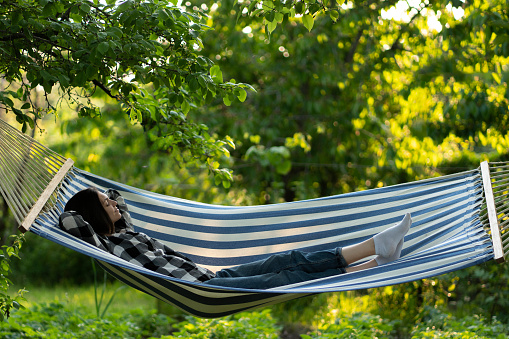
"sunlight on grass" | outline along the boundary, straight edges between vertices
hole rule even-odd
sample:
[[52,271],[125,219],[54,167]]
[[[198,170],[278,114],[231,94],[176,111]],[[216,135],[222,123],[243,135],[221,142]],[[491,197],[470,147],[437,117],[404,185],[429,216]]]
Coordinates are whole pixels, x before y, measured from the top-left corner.
[[[79,286],[63,287],[59,286],[53,287],[40,287],[34,286],[26,288],[29,292],[25,294],[26,302],[22,303],[25,307],[30,307],[36,304],[56,302],[68,305],[71,308],[78,308],[82,309],[88,313],[96,313],[94,285],[89,286]],[[156,299],[132,288],[124,286],[116,293],[107,313],[121,313],[127,310],[140,309],[148,311],[156,309]],[[108,302],[115,290],[124,285],[115,281],[115,283],[107,285],[102,304],[103,309]],[[100,286],[97,291],[99,299],[102,291],[102,286]]]

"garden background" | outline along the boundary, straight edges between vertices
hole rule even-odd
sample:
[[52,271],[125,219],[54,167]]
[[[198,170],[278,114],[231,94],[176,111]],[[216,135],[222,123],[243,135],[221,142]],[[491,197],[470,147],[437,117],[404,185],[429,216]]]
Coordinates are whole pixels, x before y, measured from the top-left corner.
[[[481,161],[509,161],[509,2],[502,0],[384,1],[282,0],[266,1],[209,1],[129,0],[124,2],[76,0],[1,0],[0,5],[0,117],[62,155],[73,159],[77,167],[120,182],[167,195],[213,204],[248,205],[286,202],[381,187],[476,168]],[[263,309],[215,320],[195,319],[107,278],[85,257],[30,234],[12,247],[16,225],[4,201],[0,200],[0,233],[3,246],[1,298],[2,314],[11,316],[0,324],[0,334],[5,338],[30,337],[222,338],[459,337],[509,337],[509,270],[507,264],[488,263],[435,278],[385,288],[313,296]]]

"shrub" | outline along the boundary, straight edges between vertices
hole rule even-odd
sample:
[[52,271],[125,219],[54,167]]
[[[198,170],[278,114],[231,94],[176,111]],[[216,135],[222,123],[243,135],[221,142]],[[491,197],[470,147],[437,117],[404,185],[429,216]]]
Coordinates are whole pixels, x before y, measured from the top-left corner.
[[494,317],[490,320],[477,315],[468,316],[458,319],[451,314],[444,313],[440,308],[429,307],[425,307],[422,318],[413,329],[411,334],[412,338],[478,338],[480,339],[487,338],[508,339],[509,325],[502,323]]
[[509,322],[509,314],[507,310],[509,307],[509,274],[509,265],[505,264],[498,264],[494,261],[490,261],[481,265],[477,265],[463,270],[461,270],[439,277],[443,281],[452,281],[454,289],[449,292],[448,305],[460,315],[476,314],[480,314],[489,319],[496,315],[499,320],[505,323]]
[[136,309],[124,314],[109,314],[102,318],[97,317],[92,313],[86,314],[83,310],[69,307],[61,303],[54,302],[45,304],[38,304],[26,309],[16,311],[9,320],[0,324],[0,338],[12,339],[23,338],[106,338],[110,339],[120,338],[163,338],[167,339],[182,338],[210,338],[223,339],[230,338],[257,339],[261,338],[274,339],[279,338],[280,328],[276,324],[268,309],[260,312],[242,313],[219,319],[200,319],[187,316],[185,321],[177,323],[175,319],[163,315]]
[[329,338],[333,339],[348,338],[364,338],[368,339],[375,338],[388,338],[393,331],[393,325],[383,320],[380,316],[367,313],[355,313],[348,315],[338,310],[334,310],[331,312],[332,318],[326,319],[311,333],[300,335],[304,339],[322,339]]
[[98,318],[91,314],[85,314],[78,310],[71,310],[61,303],[51,303],[38,305],[15,312],[7,322],[0,323],[0,337],[8,339],[23,338],[112,338],[145,338],[149,336],[171,333],[174,321],[170,318],[149,312],[134,311],[126,314],[111,314],[103,318]]
[[17,309],[21,308],[20,301],[24,300],[23,295],[26,290],[19,290],[15,296],[11,297],[8,293],[9,288],[12,284],[9,278],[9,274],[11,273],[11,260],[13,257],[20,258],[18,254],[24,239],[23,235],[14,235],[10,237],[13,239],[12,244],[3,245],[0,249],[0,321],[3,321],[4,319],[9,317],[12,309]]
[[211,338],[218,339],[238,338],[249,339],[275,339],[279,338],[280,327],[276,323],[275,319],[271,315],[270,309],[266,309],[260,312],[242,313],[218,319],[200,319],[188,316],[187,321],[180,323],[176,326],[179,330],[171,335],[160,337],[163,339],[190,338],[197,339],[207,339]]

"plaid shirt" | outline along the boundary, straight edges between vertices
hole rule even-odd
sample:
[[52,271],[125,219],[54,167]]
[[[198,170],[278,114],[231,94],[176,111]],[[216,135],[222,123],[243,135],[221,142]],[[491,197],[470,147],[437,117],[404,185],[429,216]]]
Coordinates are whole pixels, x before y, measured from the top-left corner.
[[213,272],[197,265],[191,260],[180,253],[173,250],[167,246],[143,233],[134,232],[131,221],[125,201],[117,191],[110,189],[105,192],[111,199],[115,200],[122,215],[121,219],[115,223],[115,233],[109,236],[103,236],[95,233],[90,224],[85,221],[80,215],[73,211],[66,212],[62,213],[59,219],[59,226],[68,233],[81,239],[88,243],[108,252],[129,262],[159,273],[183,280],[195,282],[211,280],[215,275]]

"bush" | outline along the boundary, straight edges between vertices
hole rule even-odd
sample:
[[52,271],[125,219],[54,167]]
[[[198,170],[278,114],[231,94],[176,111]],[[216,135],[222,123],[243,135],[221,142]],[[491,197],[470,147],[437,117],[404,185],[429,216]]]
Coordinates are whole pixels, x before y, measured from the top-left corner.
[[388,338],[393,330],[393,326],[387,322],[383,320],[380,316],[367,313],[355,313],[348,316],[344,315],[339,312],[337,318],[332,323],[326,322],[318,326],[316,330],[311,333],[300,336],[304,339],[323,339],[328,338],[332,339],[349,338],[355,339],[360,338],[370,339],[373,338]]
[[444,313],[441,309],[430,307],[425,307],[425,311],[422,319],[414,328],[411,334],[413,338],[481,338],[479,339],[487,338],[508,339],[509,326],[502,323],[494,317],[489,321],[477,315],[469,316],[459,319],[450,314]]
[[0,338],[10,339],[25,338],[96,338],[100,339],[131,338],[163,338],[167,339],[182,338],[214,338],[219,339],[234,338],[257,339],[261,338],[274,339],[279,338],[280,327],[277,326],[268,309],[260,312],[242,313],[219,319],[200,319],[187,316],[185,321],[179,322],[168,316],[140,310],[133,310],[124,314],[110,314],[102,318],[97,317],[91,313],[87,314],[81,309],[70,308],[61,303],[54,302],[45,304],[39,304],[32,307],[16,311],[6,322],[0,323]]
[[509,265],[505,264],[498,264],[494,261],[489,261],[484,264],[474,266],[439,277],[442,280],[452,281],[454,288],[449,292],[448,304],[458,315],[465,316],[471,314],[480,314],[485,318],[491,319],[494,315],[501,321],[505,323],[509,323],[509,314],[507,311],[509,304]]
[[188,316],[187,321],[177,324],[178,331],[169,336],[163,336],[162,339],[190,338],[199,339],[206,339],[210,338],[221,339],[234,339],[238,338],[249,339],[259,339],[264,338],[271,339],[275,339],[279,338],[280,328],[276,323],[275,319],[271,315],[270,309],[266,309],[260,312],[242,313],[219,319],[200,319]]
[[149,336],[166,334],[172,331],[173,320],[163,315],[157,315],[152,312],[144,313],[136,310],[126,314],[112,314],[102,318],[98,318],[92,315],[83,313],[78,310],[71,310],[59,302],[39,305],[18,311],[12,315],[7,322],[0,323],[0,337],[8,339],[23,338],[112,338],[145,338]]

